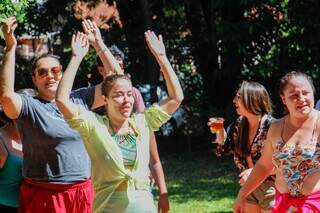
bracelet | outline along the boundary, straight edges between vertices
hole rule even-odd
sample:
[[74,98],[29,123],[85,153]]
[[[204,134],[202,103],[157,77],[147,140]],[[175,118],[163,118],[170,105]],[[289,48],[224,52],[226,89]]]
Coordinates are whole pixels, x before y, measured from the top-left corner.
[[101,48],[97,51],[97,55],[98,55],[106,51],[107,51],[107,47],[106,46],[102,48]]

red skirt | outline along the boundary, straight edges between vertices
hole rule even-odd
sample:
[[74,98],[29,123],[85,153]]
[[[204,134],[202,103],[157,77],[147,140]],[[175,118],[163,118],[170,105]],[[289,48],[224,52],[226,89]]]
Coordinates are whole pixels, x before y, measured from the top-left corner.
[[19,213],[86,213],[92,213],[94,192],[91,179],[90,179],[72,184],[57,184],[37,182],[25,178],[20,187]]
[[284,193],[280,193],[277,189],[275,197],[275,204],[272,211],[274,213],[296,212],[299,213],[319,213],[320,211],[320,191],[315,192],[307,196],[301,197],[292,197],[288,194]]

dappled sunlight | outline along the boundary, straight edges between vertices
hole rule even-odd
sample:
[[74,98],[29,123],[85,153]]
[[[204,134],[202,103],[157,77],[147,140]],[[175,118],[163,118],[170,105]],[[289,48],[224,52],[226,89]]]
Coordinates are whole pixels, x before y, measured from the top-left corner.
[[200,210],[200,212],[230,212],[234,200],[239,189],[239,186],[237,182],[237,172],[234,166],[232,156],[220,159],[215,158],[211,153],[195,153],[188,156],[166,156],[162,157],[164,169],[166,177],[171,204],[173,212],[191,212],[195,209]]

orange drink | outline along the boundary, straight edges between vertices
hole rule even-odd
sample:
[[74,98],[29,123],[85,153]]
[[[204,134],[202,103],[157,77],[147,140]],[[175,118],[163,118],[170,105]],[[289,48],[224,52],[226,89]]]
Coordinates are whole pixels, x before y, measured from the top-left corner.
[[216,118],[213,118],[215,119],[211,122],[210,129],[211,133],[215,134],[216,133],[222,129],[224,128],[224,119],[220,117]]

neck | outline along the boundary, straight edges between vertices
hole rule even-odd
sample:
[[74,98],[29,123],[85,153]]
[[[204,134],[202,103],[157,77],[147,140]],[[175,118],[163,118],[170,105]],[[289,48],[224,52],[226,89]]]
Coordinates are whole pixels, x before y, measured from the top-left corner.
[[262,115],[258,115],[250,114],[245,117],[248,119],[249,127],[255,127],[259,126],[260,120],[261,122]]
[[109,119],[110,121],[110,126],[114,132],[115,133],[124,132],[128,132],[129,130],[129,123],[127,119],[123,120]]
[[300,118],[294,117],[289,115],[288,118],[288,120],[290,124],[293,128],[299,128],[309,119],[313,117],[317,117],[315,116],[316,112],[315,110],[312,110],[307,116],[303,117],[298,117]]
[[54,95],[50,95],[40,94],[39,92],[38,96],[40,99],[50,102],[54,102],[55,100],[55,96]]

